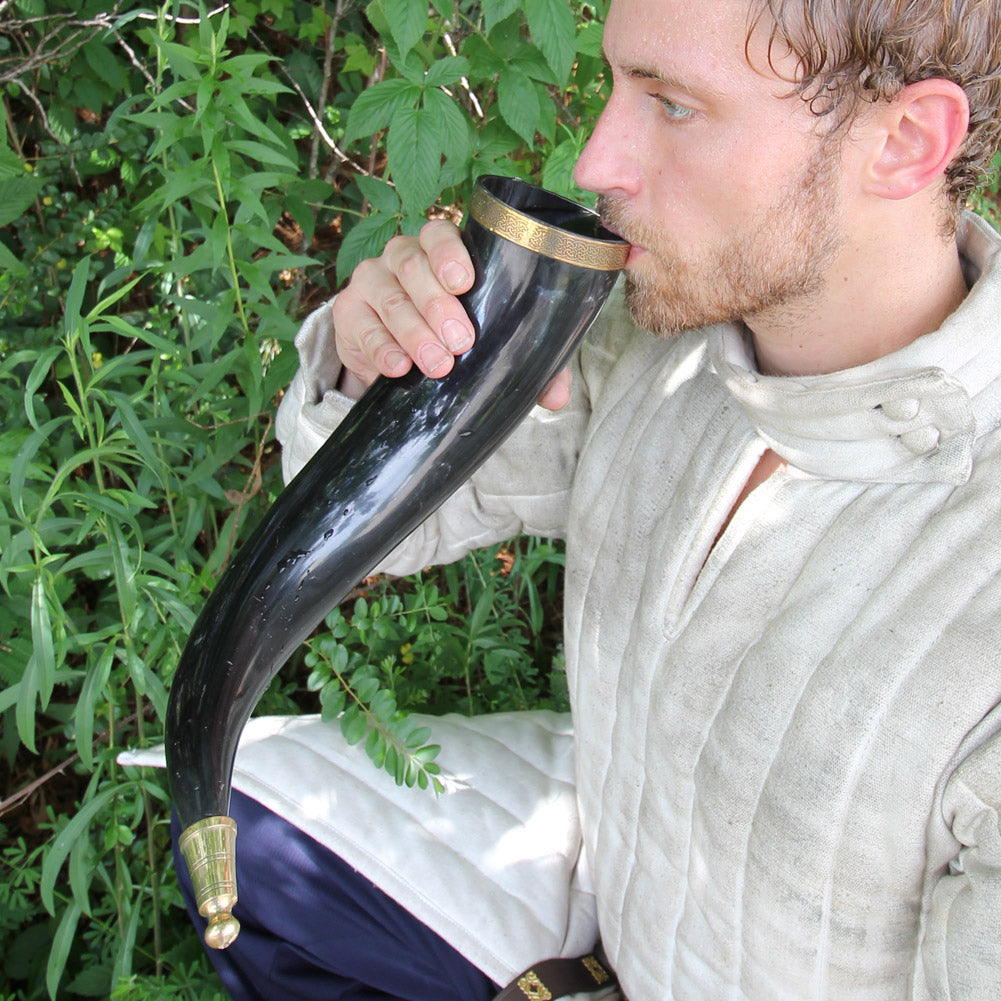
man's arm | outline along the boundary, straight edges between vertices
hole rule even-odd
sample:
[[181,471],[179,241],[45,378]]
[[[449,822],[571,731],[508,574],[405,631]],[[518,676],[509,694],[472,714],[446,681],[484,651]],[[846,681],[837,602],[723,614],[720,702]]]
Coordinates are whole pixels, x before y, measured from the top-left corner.
[[945,786],[942,811],[960,848],[931,891],[916,979],[915,1000],[938,999],[953,1001],[993,1001],[1001,995],[1001,734],[996,734],[962,762]]

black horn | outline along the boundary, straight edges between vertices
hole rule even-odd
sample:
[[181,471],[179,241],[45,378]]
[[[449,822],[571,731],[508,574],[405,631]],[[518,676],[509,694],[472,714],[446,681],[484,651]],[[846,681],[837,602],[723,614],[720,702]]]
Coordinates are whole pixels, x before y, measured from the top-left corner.
[[239,737],[258,699],[292,652],[367,573],[465,481],[527,413],[548,381],[563,365],[599,311],[626,260],[629,246],[602,226],[595,212],[514,178],[488,177],[477,183],[463,235],[478,277],[463,301],[477,331],[476,343],[443,379],[429,379],[415,370],[400,379],[378,378],[316,454],[281,493],[209,597],[186,644],[171,687],[166,726],[166,754],[171,793],[183,829],[180,845],[194,885],[200,912],[210,921],[204,938],[211,947],[224,948],[236,938],[235,824],[228,816],[232,770]]

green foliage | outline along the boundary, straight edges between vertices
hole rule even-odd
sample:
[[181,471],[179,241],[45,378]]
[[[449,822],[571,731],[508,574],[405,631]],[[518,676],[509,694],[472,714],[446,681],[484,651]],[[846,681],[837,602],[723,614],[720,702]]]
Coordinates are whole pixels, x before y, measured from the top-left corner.
[[[413,232],[429,215],[460,218],[475,179],[486,172],[528,176],[578,197],[570,172],[606,94],[599,45],[607,0],[241,0],[230,5],[165,3],[150,9],[125,0],[11,0],[0,19],[0,69],[7,132],[0,146],[0,670],[0,975],[0,999],[217,999],[222,991],[183,912],[170,859],[167,792],[163,774],[119,767],[118,751],[161,741],[166,693],[196,613],[233,553],[281,488],[271,422],[277,400],[297,364],[290,342],[302,316],[397,231]],[[435,739],[407,714],[567,706],[560,644],[561,550],[546,542],[524,539],[404,581],[369,580],[321,628],[264,695],[259,712],[322,712],[402,784],[436,787]],[[996,178],[983,190],[981,210],[996,213]]]
[[345,148],[359,152],[377,142],[384,144],[386,163],[382,183],[373,183],[361,173],[344,194],[367,208],[348,233],[338,259],[337,276],[343,279],[362,258],[379,253],[388,233],[416,231],[434,204],[465,204],[475,180],[483,174],[534,175],[550,188],[586,200],[572,182],[572,167],[600,107],[603,82],[599,24],[608,4],[571,4],[563,0],[496,0],[479,4],[435,4],[439,15],[429,18],[427,4],[417,0],[375,0],[367,6],[367,16],[380,35],[386,59],[385,75],[360,92],[351,107],[343,137]]
[[[119,750],[159,742],[169,685],[193,619],[233,553],[281,488],[272,426],[274,408],[297,363],[291,340],[304,312],[323,300],[360,259],[433,214],[459,218],[475,178],[486,171],[531,176],[572,192],[571,167],[601,100],[600,21],[604,5],[556,0],[390,0],[243,0],[228,6],[63,0],[12,0],[0,21],[0,71],[8,127],[0,149],[0,681],[0,765],[6,797],[0,805],[0,998],[218,999],[222,991],[185,916],[170,859],[167,788],[162,773],[119,767]],[[298,653],[261,700],[259,712],[323,712],[401,783],[433,789],[439,784],[434,737],[407,714],[566,705],[559,620],[562,554],[548,542],[522,540],[405,581],[369,580]]]
[[385,768],[401,784],[438,787],[437,747],[426,743],[431,732],[417,727],[407,714],[410,710],[484,712],[546,707],[562,710],[568,709],[560,643],[560,620],[550,614],[560,606],[563,556],[558,546],[535,539],[520,539],[503,546],[472,553],[459,562],[399,583],[376,581],[352,605],[334,609],[310,644],[304,663],[309,667],[308,689],[318,692],[324,719],[338,720],[343,734],[350,743],[365,741],[365,750],[376,765]]
[[980,189],[976,192],[971,200],[971,208],[990,222],[997,228],[1001,229],[1001,183],[1001,151],[993,157],[991,168]]

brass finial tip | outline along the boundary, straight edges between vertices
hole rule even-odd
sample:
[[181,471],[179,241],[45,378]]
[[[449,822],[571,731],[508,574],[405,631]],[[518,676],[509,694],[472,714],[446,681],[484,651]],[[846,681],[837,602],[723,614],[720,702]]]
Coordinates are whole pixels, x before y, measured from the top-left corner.
[[239,921],[230,914],[222,913],[213,916],[206,927],[204,938],[206,945],[212,949],[223,950],[229,947],[238,937],[240,926]]
[[237,902],[237,891],[235,873],[235,852],[236,824],[231,818],[224,816],[213,816],[197,822],[186,829],[178,842],[190,875],[199,913],[209,921],[204,937],[206,944],[212,948],[223,949],[232,944],[239,932],[239,923],[231,914]]

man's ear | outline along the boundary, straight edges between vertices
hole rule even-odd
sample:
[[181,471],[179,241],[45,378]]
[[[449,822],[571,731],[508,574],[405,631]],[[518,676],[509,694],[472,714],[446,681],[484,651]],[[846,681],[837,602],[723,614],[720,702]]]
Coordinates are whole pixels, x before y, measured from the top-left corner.
[[939,77],[908,84],[892,101],[875,107],[870,124],[877,129],[877,141],[867,165],[866,186],[873,194],[892,199],[903,199],[915,194],[943,175],[966,135],[969,123],[969,105],[965,92],[954,82]]

